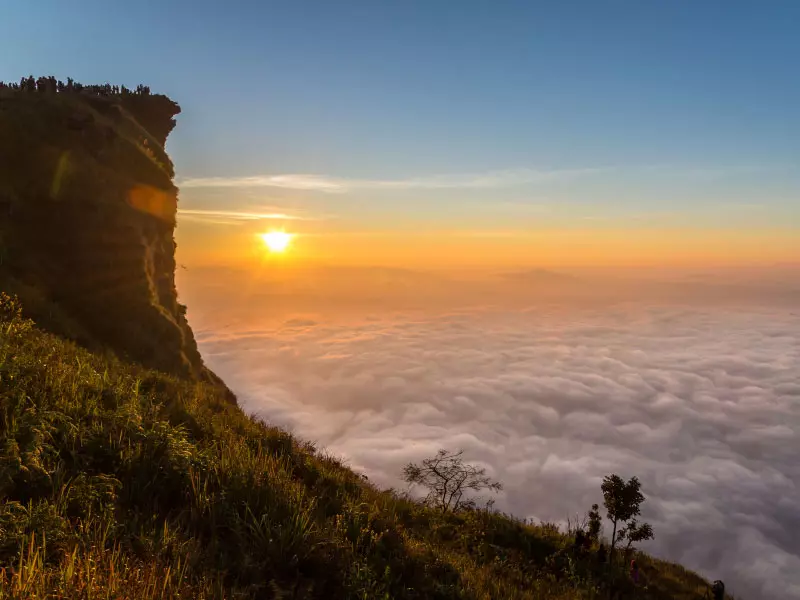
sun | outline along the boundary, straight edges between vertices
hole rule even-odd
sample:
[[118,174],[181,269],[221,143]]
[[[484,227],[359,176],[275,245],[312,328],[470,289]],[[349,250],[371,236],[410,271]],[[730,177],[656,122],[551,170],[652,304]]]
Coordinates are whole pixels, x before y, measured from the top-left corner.
[[259,235],[269,250],[272,252],[280,253],[285,251],[289,245],[293,237],[292,234],[281,231],[272,231]]

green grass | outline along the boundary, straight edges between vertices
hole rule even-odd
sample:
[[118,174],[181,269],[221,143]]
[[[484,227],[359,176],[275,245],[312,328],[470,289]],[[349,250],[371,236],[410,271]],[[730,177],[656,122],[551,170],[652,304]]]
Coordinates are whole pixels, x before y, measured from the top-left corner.
[[[21,318],[13,302],[4,296],[0,336],[0,598],[357,598],[574,599],[605,598],[609,582],[618,578],[620,588],[629,592],[622,571],[598,568],[590,559],[573,560],[568,549],[571,540],[552,528],[530,526],[505,515],[482,510],[445,515],[387,491],[379,490],[336,460],[284,432],[248,416],[222,396],[219,389],[203,383],[186,381],[85,351]],[[648,585],[632,598],[689,599],[701,598],[707,582],[679,566],[639,556]]]

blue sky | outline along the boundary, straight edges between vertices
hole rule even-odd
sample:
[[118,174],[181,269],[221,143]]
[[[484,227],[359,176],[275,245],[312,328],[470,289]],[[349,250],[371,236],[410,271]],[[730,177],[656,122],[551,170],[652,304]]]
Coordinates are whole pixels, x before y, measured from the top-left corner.
[[0,79],[16,79],[28,73],[75,77],[81,81],[144,82],[178,100],[184,111],[169,144],[181,182],[191,178],[229,178],[303,173],[355,182],[394,182],[463,174],[468,179],[507,171],[566,174],[541,181],[489,187],[456,185],[445,189],[408,185],[385,189],[354,184],[336,196],[310,189],[205,187],[183,189],[185,206],[207,209],[265,203],[306,210],[389,221],[401,213],[413,221],[442,220],[458,208],[460,222],[483,222],[493,203],[549,205],[553,226],[572,217],[598,220],[683,213],[683,224],[718,219],[720,206],[759,207],[758,215],[733,213],[729,222],[783,228],[798,225],[800,133],[799,2],[789,1],[423,2],[170,2],[19,1],[5,2],[0,49]]

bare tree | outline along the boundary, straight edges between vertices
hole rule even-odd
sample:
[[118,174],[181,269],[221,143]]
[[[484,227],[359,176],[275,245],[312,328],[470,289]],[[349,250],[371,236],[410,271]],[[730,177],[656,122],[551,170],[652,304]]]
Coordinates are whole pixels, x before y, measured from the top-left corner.
[[464,451],[452,452],[442,449],[434,457],[423,459],[421,464],[410,463],[403,469],[404,480],[410,484],[418,484],[428,489],[426,502],[444,512],[453,511],[474,506],[474,500],[463,497],[468,490],[476,491],[487,490],[495,492],[502,490],[502,484],[492,480],[486,475],[486,469],[464,463],[462,456]]

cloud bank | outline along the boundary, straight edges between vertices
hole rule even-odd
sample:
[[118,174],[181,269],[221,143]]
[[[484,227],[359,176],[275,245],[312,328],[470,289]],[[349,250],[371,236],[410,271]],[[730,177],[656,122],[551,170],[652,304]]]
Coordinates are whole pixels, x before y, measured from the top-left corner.
[[645,549],[725,581],[733,594],[751,599],[800,598],[800,464],[800,317],[790,309],[720,309],[639,304],[596,309],[552,307],[533,310],[375,311],[354,316],[274,314],[267,304],[261,310],[271,318],[224,325],[218,311],[197,309],[193,322],[205,359],[236,391],[244,408],[320,443],[383,486],[400,486],[401,466],[444,448],[463,448],[469,459],[484,465],[506,486],[496,506],[519,516],[560,522],[600,501],[600,480],[610,472],[640,477],[647,499],[643,516],[653,524],[657,537]]

